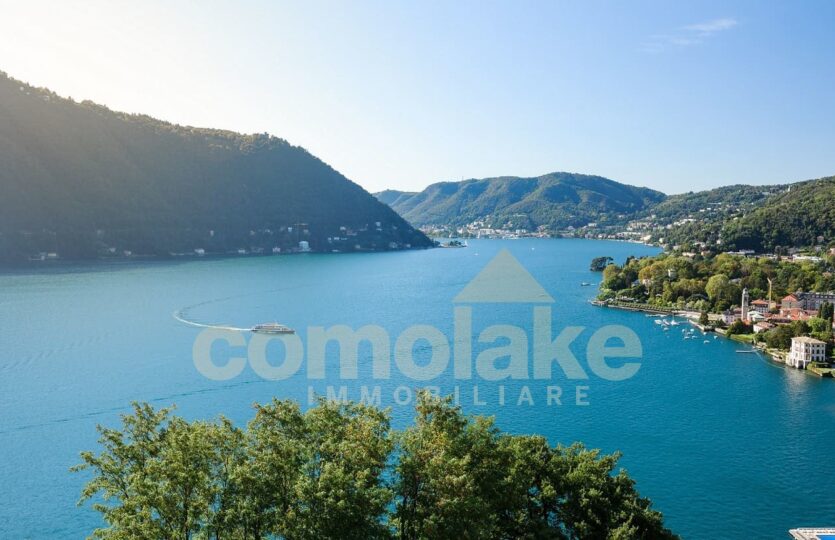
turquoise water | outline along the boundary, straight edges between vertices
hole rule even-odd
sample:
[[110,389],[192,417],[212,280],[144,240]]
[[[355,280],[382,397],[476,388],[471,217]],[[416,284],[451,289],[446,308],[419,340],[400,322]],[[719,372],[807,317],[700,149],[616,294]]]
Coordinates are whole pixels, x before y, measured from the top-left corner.
[[[380,385],[383,404],[393,406],[394,425],[404,426],[412,412],[392,401],[395,388],[419,386],[393,368],[391,380],[372,381],[367,347],[361,348],[358,380],[339,381],[334,346],[328,349],[328,379],[310,383],[303,372],[285,381],[264,381],[248,367],[236,378],[215,382],[199,374],[192,361],[192,346],[201,329],[176,321],[174,312],[193,322],[244,327],[275,320],[298,329],[303,341],[309,326],[379,324],[394,339],[412,324],[428,324],[452,337],[454,297],[500,249],[507,248],[553,297],[554,334],[569,325],[586,327],[571,348],[585,367],[584,346],[595,329],[612,324],[626,325],[639,335],[643,349],[642,365],[635,377],[613,383],[590,374],[588,381],[569,380],[557,370],[552,381],[454,381],[450,369],[432,383],[451,393],[457,383],[462,404],[467,411],[496,415],[498,425],[507,431],[544,433],[555,443],[579,440],[608,451],[622,450],[622,464],[666,517],[668,526],[688,538],[781,538],[794,526],[830,526],[835,518],[835,467],[830,466],[835,440],[835,383],[775,366],[753,354],[735,354],[740,346],[724,340],[683,339],[680,327],[665,333],[645,315],[597,308],[587,304],[596,287],[580,287],[581,281],[597,282],[600,276],[587,271],[591,257],[608,254],[621,261],[628,255],[654,254],[654,249],[634,244],[577,240],[472,241],[469,248],[357,255],[312,255],[185,262],[55,268],[48,271],[0,274],[0,487],[0,538],[80,538],[100,523],[94,511],[74,506],[85,477],[67,472],[82,450],[96,448],[96,423],[115,425],[131,400],[149,400],[160,406],[176,403],[180,414],[190,418],[212,418],[222,413],[241,423],[251,417],[251,404],[278,396],[307,401],[308,386],[323,394],[328,384],[346,386],[350,397],[358,398],[360,385]],[[532,305],[521,304],[473,306],[474,332],[491,324],[514,324],[530,330]],[[563,405],[546,406],[544,387],[560,385]],[[515,406],[523,386],[527,386],[535,404]],[[576,386],[586,386],[587,405],[576,405]],[[498,405],[498,384],[505,384],[506,405]],[[478,384],[481,404],[473,404],[473,384]]]

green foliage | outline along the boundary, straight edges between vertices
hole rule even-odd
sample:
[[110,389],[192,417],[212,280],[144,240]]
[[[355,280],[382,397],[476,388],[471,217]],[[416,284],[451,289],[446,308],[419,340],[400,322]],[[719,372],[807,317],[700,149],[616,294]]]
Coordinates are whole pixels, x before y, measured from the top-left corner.
[[781,248],[811,246],[835,240],[835,176],[793,184],[785,193],[769,199],[765,204],[738,220],[729,221],[724,228],[723,234],[726,245],[740,249],[751,249],[761,252],[770,252],[777,251]]
[[809,325],[810,332],[826,332],[831,330],[831,322],[827,319],[823,319],[819,317],[813,317],[807,321],[808,327]]
[[829,302],[825,302],[820,305],[818,312],[818,317],[829,321],[831,325],[835,316],[835,305]]
[[706,326],[710,324],[710,321],[708,313],[706,311],[702,311],[699,318],[699,324],[703,326]]
[[[732,185],[703,191],[672,195],[649,210],[657,219],[670,222],[698,216],[700,221],[710,221],[723,220],[734,215],[741,210],[756,207],[762,204],[774,194],[785,189],[785,186],[766,186]],[[709,213],[704,211],[710,207]]]
[[[691,259],[673,254],[665,253],[657,256],[628,260],[623,266],[609,265],[604,271],[600,297],[627,296],[661,307],[675,307],[701,311],[719,312],[741,303],[742,288],[748,288],[751,300],[766,299],[769,288],[768,279],[772,280],[774,300],[778,300],[787,294],[799,290],[824,292],[835,289],[835,277],[826,263],[797,263],[764,258],[744,257],[726,254]],[[640,288],[633,285],[636,279],[640,281]]]
[[418,398],[415,424],[401,433],[391,432],[388,413],[369,406],[323,401],[305,413],[293,402],[277,401],[256,408],[255,418],[242,430],[227,420],[187,422],[172,415],[170,409],[155,410],[146,404],[135,404],[133,414],[124,415],[122,429],[100,428],[102,453],[83,452],[81,465],[74,468],[92,473],[79,502],[91,501],[107,525],[95,531],[93,537],[112,540],[263,539],[271,538],[316,539],[347,539],[400,538],[404,539],[511,538],[545,539],[614,538],[670,539],[676,536],[663,527],[662,517],[635,489],[634,481],[623,470],[615,471],[619,455],[604,455],[579,445],[551,447],[543,437],[503,435],[488,417],[467,417],[447,399],[438,399],[424,392]]
[[739,298],[739,287],[731,283],[727,275],[723,274],[717,274],[710,277],[707,282],[705,287],[705,291],[710,299],[717,303],[720,301],[724,301],[728,303],[732,303]]
[[752,334],[752,328],[740,320],[736,320],[727,328],[726,333],[727,336],[737,335]]
[[808,334],[810,330],[808,324],[804,321],[796,321],[789,324],[779,326],[769,331],[765,335],[765,341],[768,347],[776,349],[787,350],[791,347],[791,338],[802,336]]
[[351,251],[357,243],[364,249],[389,249],[390,242],[428,248],[432,243],[385,205],[307,151],[267,134],[244,135],[230,132],[173,125],[144,116],[117,113],[91,103],[75,103],[0,74],[0,184],[0,261],[24,260],[37,252],[57,252],[63,258],[85,259],[130,250],[136,255],[167,255],[171,253],[193,253],[197,248],[212,252],[297,247],[300,240],[308,241],[312,249]]
[[590,271],[602,272],[607,266],[613,262],[613,258],[608,256],[601,256],[593,259],[590,264]]

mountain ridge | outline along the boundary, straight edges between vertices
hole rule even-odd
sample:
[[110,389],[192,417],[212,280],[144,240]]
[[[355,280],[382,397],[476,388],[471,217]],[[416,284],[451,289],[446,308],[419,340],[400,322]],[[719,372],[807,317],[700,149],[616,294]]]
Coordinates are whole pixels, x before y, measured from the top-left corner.
[[491,226],[503,225],[509,221],[529,230],[543,227],[551,229],[570,226],[577,227],[599,219],[609,220],[611,215],[631,215],[647,207],[650,202],[663,200],[664,194],[651,189],[627,185],[600,176],[563,172],[555,172],[535,177],[507,176],[451,182],[438,182],[417,193],[389,190],[375,194],[390,205],[414,225],[461,225],[478,220],[488,221]]
[[113,253],[137,253],[160,256],[199,250],[218,253],[293,250],[304,240],[315,251],[380,250],[432,246],[431,241],[358,185],[304,149],[268,134],[239,134],[231,131],[177,125],[144,115],[115,112],[105,106],[63,98],[49,90],[31,86],[0,72],[0,179],[0,260],[17,261],[39,252],[57,252],[62,258],[89,259]]
[[[597,176],[568,173],[553,173],[534,178],[506,177],[434,183],[421,192],[387,190],[374,195],[388,204],[417,226],[454,228],[475,222],[486,228],[512,229],[509,224],[532,231],[541,225],[550,234],[565,234],[565,229],[581,228],[580,234],[595,237],[612,237],[639,238],[665,245],[699,245],[716,249],[752,249],[759,252],[785,248],[797,248],[835,241],[835,176],[789,183],[765,185],[734,184],[710,189],[671,195],[623,184]],[[508,182],[534,182],[546,179],[560,190],[564,201],[575,203],[549,206],[548,200],[532,201],[518,196],[516,201],[501,189]],[[515,217],[523,217],[527,208],[532,208],[540,214],[511,223]],[[492,204],[472,204],[486,194],[493,194]],[[542,195],[542,190],[528,189],[524,194],[530,198]],[[471,197],[461,196],[469,190]],[[644,197],[636,201],[636,193]],[[541,215],[553,211],[553,216]],[[559,214],[572,213],[567,217]]]

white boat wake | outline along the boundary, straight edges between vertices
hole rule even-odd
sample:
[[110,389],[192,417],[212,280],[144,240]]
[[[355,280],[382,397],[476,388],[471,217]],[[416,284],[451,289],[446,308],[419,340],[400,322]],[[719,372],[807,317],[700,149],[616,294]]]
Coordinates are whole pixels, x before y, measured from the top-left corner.
[[172,314],[173,318],[179,322],[189,326],[200,328],[215,329],[240,332],[251,332],[251,328],[242,328],[224,325],[206,324],[190,320],[185,317],[183,313],[185,309],[176,311]]

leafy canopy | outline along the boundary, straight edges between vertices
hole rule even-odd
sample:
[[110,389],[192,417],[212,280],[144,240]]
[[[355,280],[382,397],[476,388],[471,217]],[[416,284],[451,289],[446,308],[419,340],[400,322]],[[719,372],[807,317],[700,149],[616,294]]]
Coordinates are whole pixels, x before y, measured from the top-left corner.
[[82,463],[73,469],[90,475],[79,504],[89,501],[102,514],[105,526],[94,531],[92,537],[111,540],[264,539],[379,539],[538,538],[664,539],[677,538],[663,526],[662,515],[637,493],[634,482],[624,470],[615,471],[619,455],[602,455],[579,444],[551,447],[543,437],[501,434],[490,418],[466,416],[448,400],[421,393],[417,400],[415,424],[401,432],[391,430],[387,411],[360,404],[323,401],[304,413],[294,402],[277,400],[255,407],[255,417],[242,429],[225,419],[189,422],[172,415],[171,409],[156,410],[147,404],[134,404],[132,413],[123,416],[121,429],[100,427],[101,453],[82,452]]

